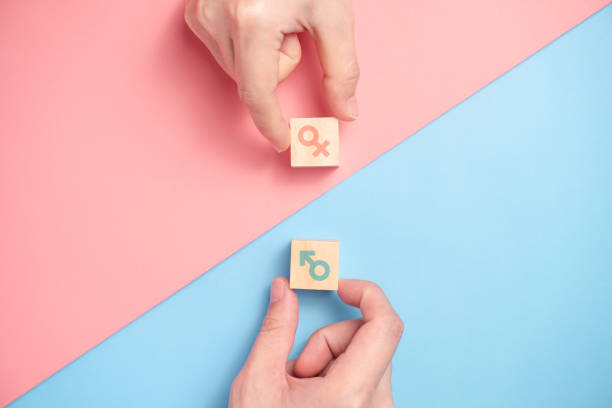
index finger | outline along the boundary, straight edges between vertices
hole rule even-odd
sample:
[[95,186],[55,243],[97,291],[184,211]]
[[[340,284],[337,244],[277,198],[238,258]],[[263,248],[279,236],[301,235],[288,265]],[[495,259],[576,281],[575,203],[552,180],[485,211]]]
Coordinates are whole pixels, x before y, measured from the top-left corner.
[[391,305],[385,294],[379,286],[369,281],[342,279],[339,283],[338,293],[343,302],[354,307],[359,307],[363,316],[364,323],[355,334],[345,351],[330,371],[327,376],[338,379],[345,384],[349,384],[357,390],[374,389],[379,383],[391,361],[403,332],[403,322]]
[[283,117],[278,99],[276,95],[276,88],[278,84],[278,76],[280,52],[283,37],[267,31],[255,31],[240,37],[237,42],[235,56],[236,60],[237,80],[240,96],[247,107],[258,130],[280,151],[286,150],[289,145],[290,136],[288,123]]

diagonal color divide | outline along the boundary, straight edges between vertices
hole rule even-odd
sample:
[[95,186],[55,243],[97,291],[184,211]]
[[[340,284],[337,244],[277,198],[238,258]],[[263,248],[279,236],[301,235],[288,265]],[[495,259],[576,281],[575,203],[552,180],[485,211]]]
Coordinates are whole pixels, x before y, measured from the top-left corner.
[[[418,0],[382,8],[371,2],[356,2],[357,33],[362,79],[359,90],[361,119],[342,128],[342,166],[336,170],[290,170],[287,154],[279,156],[255,134],[231,83],[182,23],[182,2],[62,2],[49,9],[25,1],[4,5],[0,33],[0,104],[0,311],[0,406],[8,403],[292,213],[607,4],[608,0],[544,0],[531,2],[468,0],[463,2]],[[320,116],[326,113],[318,91],[312,91],[320,73],[308,44],[303,65],[280,91],[288,116]]]
[[[343,244],[342,276],[376,281],[384,290],[407,326],[393,360],[394,399],[396,407],[542,407],[578,406],[591,408],[612,406],[612,361],[610,313],[612,309],[612,203],[611,120],[612,7],[608,7],[466,101],[252,242],[15,401],[9,408],[227,407],[231,383],[243,365],[265,313],[271,278],[288,273],[289,241],[299,236],[333,237]],[[358,311],[344,305],[333,292],[299,291],[300,315],[292,356],[296,358],[313,331],[327,324],[359,316]],[[380,183],[392,179],[402,183]]]

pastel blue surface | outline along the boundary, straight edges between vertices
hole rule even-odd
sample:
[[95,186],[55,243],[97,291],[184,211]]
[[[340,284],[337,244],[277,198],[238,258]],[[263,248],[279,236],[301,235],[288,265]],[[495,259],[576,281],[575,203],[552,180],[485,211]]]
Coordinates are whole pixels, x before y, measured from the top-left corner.
[[[244,362],[266,308],[269,283],[275,275],[288,275],[289,243],[292,237],[332,238],[341,240],[341,276],[374,280],[383,287],[406,323],[405,335],[394,359],[394,393],[397,407],[612,407],[612,10],[612,5],[587,21],[242,250],[13,403],[11,407],[225,407],[230,383]],[[299,351],[310,333],[321,325],[356,316],[355,311],[343,305],[334,293],[300,293],[301,314],[295,351]]]

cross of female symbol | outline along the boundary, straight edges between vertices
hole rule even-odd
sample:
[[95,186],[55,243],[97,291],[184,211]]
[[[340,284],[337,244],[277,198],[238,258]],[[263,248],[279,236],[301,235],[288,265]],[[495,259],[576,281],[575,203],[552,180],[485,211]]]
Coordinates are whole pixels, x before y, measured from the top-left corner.
[[[310,125],[306,125],[300,129],[298,134],[298,138],[301,143],[306,146],[315,146],[316,148],[313,153],[313,157],[317,157],[320,153],[327,157],[329,153],[326,148],[329,144],[329,141],[324,141],[323,143],[319,143],[319,135],[318,131],[315,127]],[[312,135],[312,139],[305,139],[304,134],[309,131]]]

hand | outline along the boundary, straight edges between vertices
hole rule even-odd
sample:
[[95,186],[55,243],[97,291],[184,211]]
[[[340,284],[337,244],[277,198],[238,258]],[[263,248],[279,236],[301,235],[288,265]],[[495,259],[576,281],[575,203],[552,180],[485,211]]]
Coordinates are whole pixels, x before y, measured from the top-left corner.
[[328,102],[335,116],[343,120],[354,120],[359,114],[355,95],[359,74],[359,70],[355,52],[353,14],[351,0],[187,0],[185,19],[190,28],[208,48],[224,71],[237,82],[241,99],[247,106],[255,124],[262,134],[271,141],[279,152],[288,148],[290,140],[288,123],[283,117],[275,92],[277,85],[295,69],[301,58],[301,47],[296,33],[307,30],[314,39],[324,73],[324,86]]
[[346,304],[361,308],[363,319],[338,322],[320,329],[311,336],[297,360],[287,361],[293,343],[298,320],[298,301],[296,293],[290,289],[286,278],[276,278],[272,284],[269,308],[260,331],[245,365],[234,381],[230,395],[230,408],[282,408],[317,407],[323,408],[338,407],[393,407],[391,388],[391,360],[403,332],[403,323],[380,288],[372,282],[356,280],[340,280],[338,294]]

